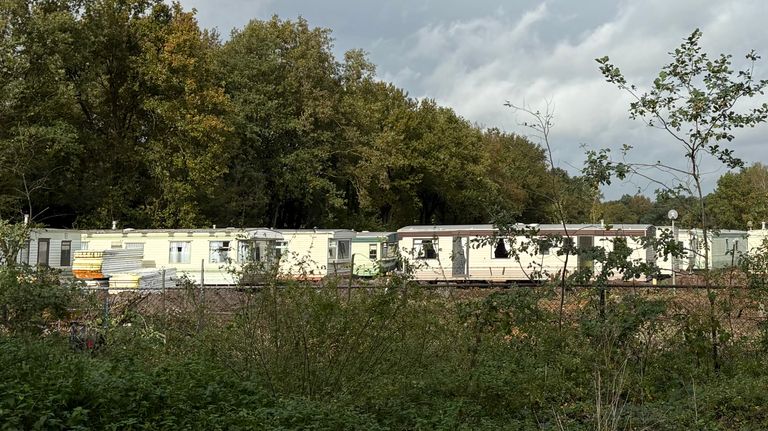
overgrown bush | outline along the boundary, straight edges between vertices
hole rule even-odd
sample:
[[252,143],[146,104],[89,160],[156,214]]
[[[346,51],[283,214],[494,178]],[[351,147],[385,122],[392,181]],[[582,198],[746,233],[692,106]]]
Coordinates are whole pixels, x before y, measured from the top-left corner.
[[0,323],[7,331],[12,332],[40,333],[44,331],[47,323],[68,316],[71,305],[80,300],[82,295],[75,284],[70,282],[64,282],[60,279],[58,271],[47,267],[14,266],[10,267],[0,267],[0,309],[2,313]]
[[318,285],[298,282],[269,284],[266,288],[234,291],[239,299],[234,314],[220,314],[208,302],[215,294],[192,285],[180,296],[185,302],[166,307],[167,316],[147,315],[139,309],[112,318],[106,345],[94,355],[74,351],[62,337],[21,335],[0,337],[0,422],[8,429],[181,429],[670,429],[725,429],[762,428],[767,416],[761,382],[768,381],[759,329],[722,343],[722,366],[716,373],[711,364],[708,303],[703,291],[672,294],[664,290],[617,290],[608,295],[603,314],[593,289],[568,290],[564,325],[560,325],[558,287],[523,287],[479,293],[427,289],[397,279],[375,288],[349,291],[334,282]]

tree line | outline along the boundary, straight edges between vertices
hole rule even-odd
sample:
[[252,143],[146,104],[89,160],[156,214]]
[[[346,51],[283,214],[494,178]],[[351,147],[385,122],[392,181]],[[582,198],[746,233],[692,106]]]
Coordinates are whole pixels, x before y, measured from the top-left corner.
[[[433,100],[412,98],[404,90],[375,78],[375,68],[362,50],[351,50],[339,61],[333,56],[331,30],[311,27],[306,20],[253,20],[224,41],[213,31],[200,28],[193,12],[159,0],[11,0],[0,5],[0,215],[7,218],[26,213],[52,226],[103,227],[118,219],[121,226],[154,227],[193,227],[213,224],[283,227],[341,226],[362,229],[393,228],[412,223],[485,223],[498,211],[529,220],[551,221],[551,178],[571,189],[585,188],[583,179],[549,167],[541,147],[522,136],[476,126]],[[574,205],[570,215],[576,222],[589,210]]]
[[[200,28],[193,11],[159,0],[9,0],[0,4],[0,218],[17,219],[24,213],[49,226],[86,228],[107,227],[116,219],[120,226],[169,228],[217,225],[285,227],[346,227],[358,229],[393,229],[408,224],[443,223],[485,223],[503,216],[528,222],[591,222],[661,222],[670,202],[636,196],[601,204],[599,189],[591,175],[572,175],[550,163],[542,146],[521,135],[475,125],[431,99],[415,99],[402,89],[376,78],[375,67],[361,50],[347,51],[342,59],[335,59],[330,29],[311,27],[306,20],[253,20],[224,39],[214,31]],[[722,214],[746,214],[721,202]]]
[[[759,162],[746,167],[725,173],[719,178],[715,189],[704,198],[706,205],[709,209],[712,226],[716,228],[745,230],[749,227],[760,228],[762,223],[768,221],[768,167]],[[637,223],[659,225],[668,225],[667,212],[671,209],[676,209],[680,215],[678,224],[685,227],[697,227],[697,221],[693,211],[699,203],[696,197],[661,193],[653,200],[646,196],[639,194],[633,195],[625,194],[621,198],[601,203],[601,218],[612,223]]]

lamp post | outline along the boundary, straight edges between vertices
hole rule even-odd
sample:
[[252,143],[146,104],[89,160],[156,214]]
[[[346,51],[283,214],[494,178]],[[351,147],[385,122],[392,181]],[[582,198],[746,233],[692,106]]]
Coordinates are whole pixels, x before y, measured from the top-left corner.
[[[674,208],[668,211],[667,216],[671,221],[673,237],[675,245],[677,245],[677,233],[675,227],[675,221],[678,217],[678,213]],[[675,269],[676,259],[674,253],[672,253],[671,260],[672,283],[673,287],[676,286],[676,267]]]

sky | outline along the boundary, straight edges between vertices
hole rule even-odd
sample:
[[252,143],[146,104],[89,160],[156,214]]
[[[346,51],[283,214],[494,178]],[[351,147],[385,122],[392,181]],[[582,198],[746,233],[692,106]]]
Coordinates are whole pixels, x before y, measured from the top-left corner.
[[[337,59],[350,49],[362,48],[377,67],[377,77],[406,90],[412,98],[431,98],[481,127],[494,127],[535,138],[522,123],[532,120],[524,113],[504,106],[506,101],[535,110],[551,109],[555,115],[550,140],[556,165],[577,175],[583,165],[585,149],[611,148],[614,158],[621,158],[620,149],[623,145],[633,146],[625,160],[640,163],[664,162],[685,170],[684,151],[669,134],[628,117],[629,96],[604,80],[594,59],[608,55],[630,82],[647,89],[662,66],[670,62],[669,53],[697,28],[703,30],[701,45],[709,55],[733,54],[734,66],[745,66],[744,54],[753,49],[768,56],[768,36],[763,23],[768,14],[768,2],[761,0],[688,0],[584,1],[562,0],[541,1],[455,0],[321,0],[180,0],[185,9],[195,8],[201,27],[216,28],[224,38],[253,19],[268,19],[277,14],[281,19],[305,18],[311,26],[332,29]],[[731,146],[746,163],[768,162],[763,137],[768,134],[768,124],[754,129],[739,130]],[[605,199],[616,199],[623,193],[652,195],[659,185],[637,176],[603,189]],[[716,162],[703,160],[705,189],[710,192],[726,169]],[[756,77],[768,78],[768,58],[754,66]],[[675,181],[660,172],[648,171],[648,175],[668,185]]]

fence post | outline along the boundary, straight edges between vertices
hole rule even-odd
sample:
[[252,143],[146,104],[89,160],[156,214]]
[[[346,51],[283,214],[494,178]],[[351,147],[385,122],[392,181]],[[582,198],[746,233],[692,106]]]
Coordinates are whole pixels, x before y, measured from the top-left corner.
[[103,315],[103,326],[106,330],[109,325],[109,286],[108,284],[104,286]]
[[350,272],[348,284],[347,301],[348,302],[350,301],[351,297],[352,284],[354,273],[354,263],[355,255],[354,252],[351,256],[350,268]]
[[166,291],[166,269],[164,268],[162,269],[161,278],[162,276],[161,285],[162,308],[163,322],[163,327],[166,328],[167,326],[167,320]]
[[198,310],[198,324],[197,330],[199,333],[202,329],[204,324],[204,315],[205,289],[205,271],[204,269],[205,259],[201,259],[200,291]]

